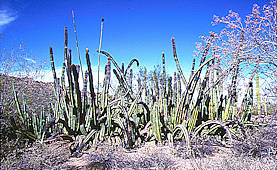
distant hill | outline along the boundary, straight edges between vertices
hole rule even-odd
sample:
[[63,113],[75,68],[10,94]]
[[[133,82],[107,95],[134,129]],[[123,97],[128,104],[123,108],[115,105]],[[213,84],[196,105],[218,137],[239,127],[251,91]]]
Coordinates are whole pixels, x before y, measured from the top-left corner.
[[53,83],[46,82],[36,81],[34,79],[26,77],[22,78],[17,77],[13,76],[8,76],[0,73],[0,92],[1,110],[4,112],[9,112],[14,111],[11,107],[13,108],[14,102],[14,96],[12,88],[12,84],[14,83],[15,89],[17,91],[20,102],[22,102],[22,98],[26,99],[27,105],[27,111],[34,112],[32,113],[38,112],[43,106],[48,112],[49,106],[49,104],[53,102],[54,98],[53,93]]

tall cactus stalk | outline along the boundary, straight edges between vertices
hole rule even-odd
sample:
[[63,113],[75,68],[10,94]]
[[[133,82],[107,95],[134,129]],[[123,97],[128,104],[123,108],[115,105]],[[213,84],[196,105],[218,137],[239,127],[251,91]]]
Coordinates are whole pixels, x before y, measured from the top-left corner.
[[165,61],[165,55],[163,51],[162,55],[162,59],[163,69],[163,98],[165,98],[166,94],[166,76]]
[[257,106],[258,115],[261,120],[261,102],[260,91],[259,80],[259,76],[257,72],[256,73],[256,79],[255,77],[256,83],[256,92]]
[[96,126],[97,124],[96,106],[96,99],[94,89],[93,81],[93,77],[92,73],[90,60],[89,55],[89,51],[90,50],[86,49],[86,59],[88,68],[89,84],[90,93],[90,97],[92,108],[91,112],[93,113],[93,125]]
[[[209,119],[213,120],[214,118],[214,103],[217,103],[215,102],[214,101],[214,88],[211,88],[210,91],[210,96],[209,94],[210,99],[209,106]],[[213,83],[214,79],[214,60],[212,60],[212,63],[210,67],[210,83],[208,84],[212,85],[214,82]]]
[[264,112],[266,117],[268,114],[268,108],[267,101],[268,99],[266,95],[264,98]]
[[[246,88],[244,98],[247,98],[247,96],[249,92],[250,86],[254,85],[253,84],[252,82],[257,69],[258,69],[259,65],[259,63],[257,63],[252,73]],[[245,107],[244,105],[246,104],[244,100],[243,100],[241,104],[240,110],[238,114],[239,114],[238,118],[240,117],[243,111],[244,106]]]
[[179,63],[176,50],[175,39],[174,37],[171,38],[172,42],[173,52],[173,57],[174,57],[177,68],[180,75],[183,83],[185,86],[185,88],[187,83],[183,73],[179,64]]
[[54,90],[55,90],[57,78],[55,68],[53,56],[53,50],[51,46],[50,49],[50,57],[52,72],[54,80],[53,82],[54,84]]
[[241,34],[239,42],[239,46],[236,52],[237,53],[232,54],[232,58],[233,70],[232,77],[231,92],[230,96],[232,105],[233,105],[233,112],[232,117],[234,120],[237,116],[237,88],[238,74],[240,62],[240,55],[243,46],[244,36],[244,31],[242,31]]
[[191,73],[190,78],[190,80],[193,74],[194,74],[195,64],[195,59],[194,57],[193,61]]

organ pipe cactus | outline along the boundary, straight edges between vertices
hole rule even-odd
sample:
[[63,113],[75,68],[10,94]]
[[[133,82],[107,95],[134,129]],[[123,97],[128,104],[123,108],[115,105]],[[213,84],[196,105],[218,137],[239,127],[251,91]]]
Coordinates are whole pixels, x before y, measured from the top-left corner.
[[[239,63],[238,59],[243,41],[243,32],[241,36],[240,47],[234,54],[234,68],[228,68],[226,75],[232,71],[232,77],[231,92],[229,96],[224,96],[222,78],[224,74],[221,69],[220,64],[221,61],[217,58],[215,48],[211,57],[209,55],[209,51],[213,43],[214,33],[211,33],[210,37],[203,52],[198,68],[195,66],[196,62],[194,58],[190,76],[187,82],[182,70],[177,56],[175,40],[176,39],[172,38],[173,57],[176,63],[177,71],[171,78],[166,71],[165,53],[162,53],[162,72],[155,70],[151,73],[144,69],[142,76],[136,79],[138,86],[134,83],[135,77],[135,71],[132,67],[135,63],[139,68],[139,61],[133,58],[125,69],[123,62],[120,68],[115,59],[107,52],[100,49],[101,44],[97,52],[106,56],[107,61],[102,89],[97,83],[99,93],[95,93],[91,61],[88,48],[85,52],[86,56],[87,70],[83,73],[83,67],[72,63],[73,56],[71,51],[68,47],[68,40],[67,29],[65,26],[64,56],[64,60],[61,77],[59,78],[56,73],[53,50],[50,46],[50,58],[53,77],[53,85],[56,102],[52,107],[53,117],[47,117],[43,109],[38,117],[31,115],[26,112],[24,100],[23,101],[23,108],[14,89],[14,95],[22,124],[27,129],[32,126],[33,130],[29,136],[43,140],[47,137],[46,131],[65,133],[71,136],[75,142],[71,147],[72,153],[79,153],[86,144],[96,144],[105,140],[111,141],[120,139],[121,144],[127,148],[131,148],[140,143],[153,140],[160,142],[167,139],[171,146],[175,140],[185,140],[188,149],[190,148],[191,138],[203,133],[211,134],[215,134],[218,129],[224,129],[225,137],[231,140],[235,133],[233,127],[235,119],[242,123],[249,123],[253,104],[253,91],[252,84],[244,99],[241,111],[237,112],[236,107],[235,93],[239,67]],[[111,76],[113,72],[119,84],[113,96],[111,93]],[[207,131],[202,130],[206,127],[208,127]],[[81,88],[80,82],[84,83]]]

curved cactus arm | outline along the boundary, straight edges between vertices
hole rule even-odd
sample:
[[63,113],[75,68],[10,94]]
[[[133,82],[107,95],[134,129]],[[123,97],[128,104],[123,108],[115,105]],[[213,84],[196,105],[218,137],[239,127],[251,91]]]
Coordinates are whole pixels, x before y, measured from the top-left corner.
[[177,125],[174,129],[173,133],[173,137],[178,133],[176,132],[181,131],[185,139],[186,143],[187,150],[188,149],[192,148],[191,147],[190,136],[188,131],[185,127],[185,126],[184,122],[183,124]]
[[194,132],[192,137],[192,141],[195,137],[196,139],[197,134],[205,127],[209,125],[216,124],[217,124],[224,128],[230,140],[230,143],[234,143],[233,142],[231,131],[226,125],[225,123],[217,120],[210,120],[206,122],[197,127]]
[[132,114],[136,104],[138,103],[138,101],[141,97],[142,92],[145,86],[145,82],[144,82],[140,89],[139,90],[139,91],[135,99],[132,103],[129,109],[127,115],[128,113],[128,117],[129,116]]
[[[129,141],[129,137],[127,127],[125,127],[124,123],[118,118],[114,119],[112,119],[114,122],[115,123],[119,126],[123,133],[124,138],[123,141],[124,139],[124,144],[127,145],[128,145]],[[118,106],[121,108],[122,108],[120,105]],[[124,111],[125,113],[126,115],[126,111]]]
[[92,129],[88,135],[87,134],[83,142],[83,143],[87,143],[92,137],[94,135],[98,132],[96,131],[98,130]]
[[[128,71],[131,67],[134,62],[138,63],[137,64],[138,69],[139,67],[139,61],[137,59],[133,59],[133,61],[132,59],[128,66],[124,74],[124,76],[126,76]],[[123,69],[123,71],[124,71],[124,70]]]
[[56,118],[54,118],[52,119],[46,123],[44,128],[43,131],[41,138],[40,144],[41,143],[43,143],[43,140],[45,135],[47,131],[51,126],[55,124],[56,120]]
[[143,106],[146,110],[146,115],[145,113],[146,121],[146,122],[150,121],[150,110],[146,103],[142,102],[139,102],[138,105],[140,104],[143,105]]
[[127,90],[127,93],[128,91],[133,99],[132,95],[132,91],[129,86],[123,72],[122,71],[119,67],[118,65],[112,57],[111,55],[104,51],[101,51],[99,52],[105,55],[110,58],[117,70],[120,74],[124,84],[126,86]]
[[[182,97],[177,106],[177,107],[174,120],[176,120],[173,122],[176,122],[177,116],[181,113],[181,109],[182,110],[189,91],[190,91],[190,86],[191,86],[194,79],[200,72],[204,66],[208,64],[209,62],[215,58],[216,57],[212,57],[210,58],[200,65],[200,67],[195,72],[188,83],[186,89],[182,95]],[[186,117],[186,116],[187,115],[183,116]],[[197,81],[199,80],[194,80]]]

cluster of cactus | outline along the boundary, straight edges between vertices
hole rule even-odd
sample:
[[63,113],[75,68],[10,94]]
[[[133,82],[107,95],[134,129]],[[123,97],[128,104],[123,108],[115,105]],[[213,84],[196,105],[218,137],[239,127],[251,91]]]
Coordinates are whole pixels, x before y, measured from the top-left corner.
[[[252,81],[250,84],[250,89],[245,96],[240,112],[238,114],[236,103],[236,85],[239,63],[236,62],[233,68],[232,89],[233,90],[229,96],[223,96],[223,85],[221,81],[224,75],[220,68],[220,60],[215,57],[215,51],[212,57],[208,58],[208,53],[212,45],[214,34],[212,33],[203,52],[199,67],[195,69],[195,59],[194,59],[190,77],[187,82],[179,63],[176,50],[175,39],[172,38],[173,55],[177,68],[178,72],[172,77],[166,74],[165,58],[165,54],[162,52],[162,73],[159,73],[155,70],[148,78],[146,69],[144,70],[143,77],[138,76],[136,89],[135,87],[133,71],[131,68],[135,62],[139,67],[139,63],[137,59],[133,59],[125,70],[123,62],[120,69],[120,67],[112,56],[107,52],[98,50],[98,52],[106,56],[107,60],[103,85],[100,92],[95,93],[89,52],[86,48],[86,54],[87,70],[84,74],[82,65],[76,65],[71,63],[72,59],[71,51],[68,47],[67,28],[65,28],[64,60],[62,74],[59,79],[56,74],[52,47],[50,47],[50,58],[54,81],[53,84],[55,96],[55,103],[52,107],[52,113],[53,117],[46,117],[42,110],[40,116],[29,119],[25,113],[21,109],[17,100],[18,110],[22,123],[27,127],[32,126],[35,135],[39,135],[42,142],[47,136],[46,132],[53,128],[52,132],[64,133],[70,136],[75,141],[71,148],[73,153],[78,153],[87,144],[92,145],[102,141],[109,141],[113,143],[121,144],[127,148],[131,148],[145,141],[168,142],[171,146],[175,140],[185,140],[189,149],[191,138],[203,132],[214,135],[223,132],[227,138],[232,139],[232,135],[237,133],[230,129],[237,124],[242,125],[236,121],[249,123],[253,104],[253,94]],[[109,94],[111,83],[111,74],[112,64],[116,68],[112,70],[119,83],[113,95]],[[83,88],[79,87],[83,81]],[[17,99],[17,95],[15,91],[15,99]],[[208,130],[202,131],[208,126]],[[217,63],[218,69],[214,68]],[[204,76],[200,74],[205,71]],[[235,55],[240,55],[238,51]],[[82,80],[79,78],[82,74]]]
[[[67,28],[65,28],[65,48],[64,52],[65,56],[65,60],[61,78],[57,78],[54,64],[54,60],[52,47],[50,47],[50,57],[54,80],[54,89],[56,97],[56,103],[53,109],[55,121],[52,126],[59,124],[59,131],[60,131],[69,135],[77,142],[72,149],[74,151],[82,148],[87,143],[95,144],[99,141],[108,140],[122,143],[127,147],[133,147],[138,138],[138,127],[142,127],[139,116],[135,121],[134,114],[136,109],[144,110],[143,109],[144,104],[140,102],[141,95],[146,83],[142,84],[137,94],[134,94],[131,83],[132,81],[132,71],[131,66],[136,61],[138,66],[139,64],[137,60],[132,60],[125,71],[124,68],[120,69],[116,62],[108,53],[101,51],[100,52],[106,55],[108,60],[105,69],[105,75],[102,90],[102,92],[96,94],[94,89],[93,78],[90,61],[89,52],[86,48],[86,58],[88,70],[85,73],[83,79],[83,87],[81,92],[79,79],[80,69],[78,69],[82,66],[71,64],[71,50],[67,48]],[[109,91],[111,75],[111,62],[117,68],[112,70],[119,80],[119,89],[114,96],[109,96]],[[129,70],[130,72],[129,81],[127,81],[127,76]],[[145,124],[146,121],[142,122]]]
[[[162,53],[163,65],[163,73],[157,76],[155,70],[151,78],[151,81],[145,97],[152,100],[146,100],[147,106],[151,116],[150,125],[153,128],[149,132],[157,142],[166,140],[171,144],[174,140],[185,139],[189,147],[190,140],[190,136],[194,136],[203,130],[206,126],[210,127],[205,133],[214,134],[223,132],[231,141],[232,135],[236,135],[236,132],[232,128],[239,124],[243,126],[241,123],[248,122],[249,125],[253,104],[253,90],[252,85],[248,91],[243,101],[242,114],[238,115],[236,103],[236,85],[239,63],[236,63],[233,68],[232,89],[235,91],[227,96],[223,97],[223,85],[221,81],[223,76],[223,74],[220,68],[214,69],[215,62],[220,66],[220,61],[214,55],[206,60],[207,54],[210,49],[214,34],[211,34],[210,38],[203,52],[199,67],[195,71],[195,60],[194,60],[190,77],[188,81],[186,80],[178,61],[175,43],[175,39],[172,38],[173,53],[177,68],[178,73],[174,73],[174,82],[172,82],[172,77],[165,78],[165,55]],[[200,77],[202,70],[207,71],[205,72],[202,81]],[[206,65],[207,69],[203,69]],[[239,55],[239,50],[238,53],[234,55]]]
[[[46,122],[48,122],[52,119],[50,115],[45,113],[45,110],[43,106],[38,114],[36,114],[27,111],[27,103],[26,98],[23,93],[21,98],[22,104],[19,100],[19,97],[15,89],[14,81],[13,83],[13,90],[15,102],[17,109],[19,117],[20,122],[19,124],[14,121],[15,120],[12,121],[13,125],[16,130],[16,133],[25,136],[32,141],[38,140],[42,138],[43,133]],[[48,130],[50,130],[50,132],[56,132],[56,128],[53,128]]]

